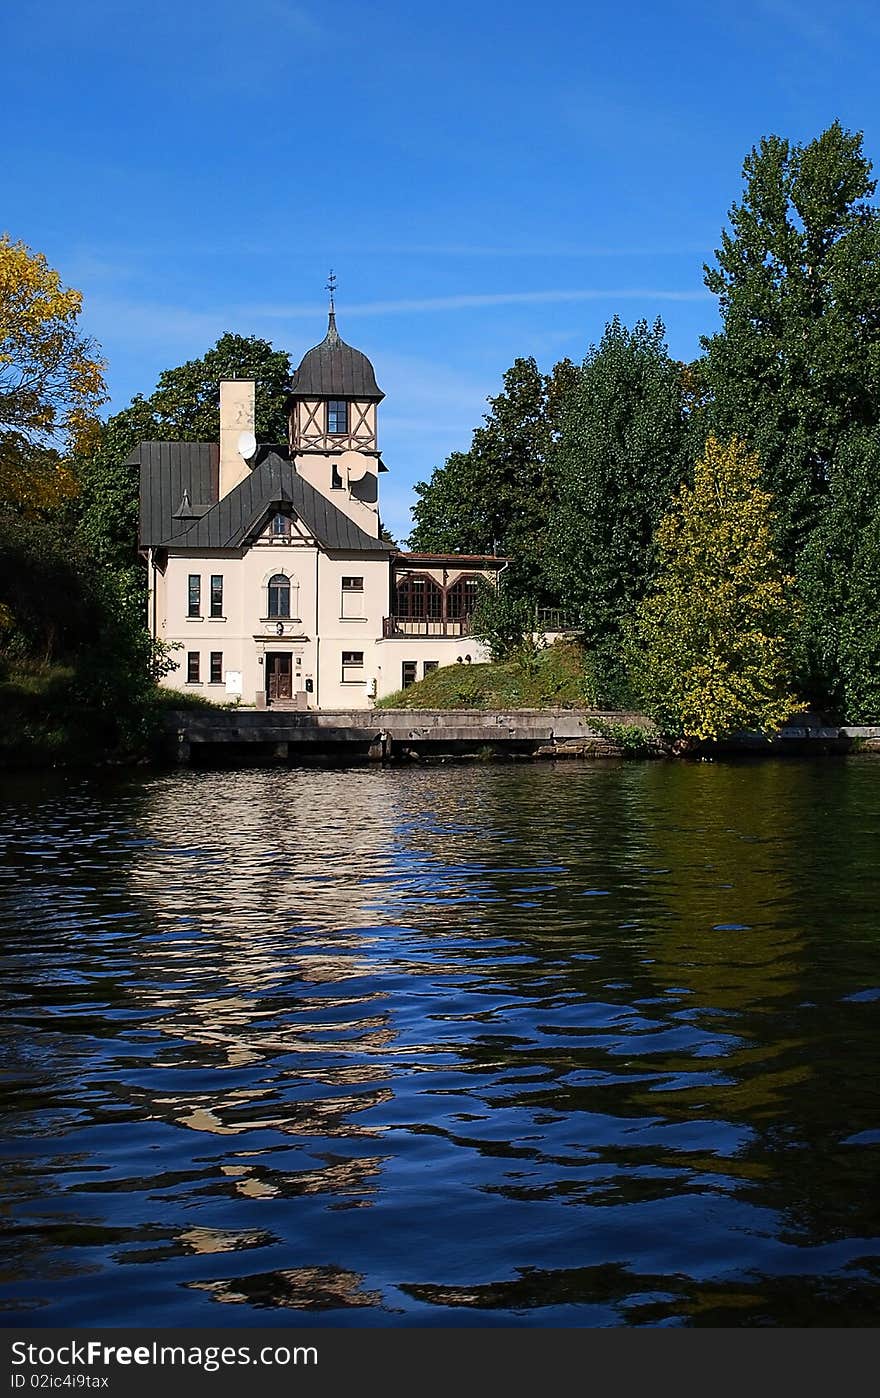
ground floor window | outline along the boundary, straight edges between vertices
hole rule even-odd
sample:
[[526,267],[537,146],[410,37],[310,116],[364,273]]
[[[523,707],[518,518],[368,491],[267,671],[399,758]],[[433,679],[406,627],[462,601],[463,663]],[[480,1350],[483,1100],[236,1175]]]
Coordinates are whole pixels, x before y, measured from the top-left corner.
[[210,652],[210,684],[218,684],[222,683],[223,677],[223,656],[222,652]]
[[342,651],[341,679],[343,683],[363,681],[364,657],[363,652],[357,651]]
[[200,679],[200,653],[191,651],[187,653],[187,683],[199,683]]
[[417,678],[417,661],[404,661],[402,664],[402,688],[404,689],[414,684]]
[[427,660],[423,662],[423,677],[427,677],[426,676],[439,668],[439,662],[435,660]]

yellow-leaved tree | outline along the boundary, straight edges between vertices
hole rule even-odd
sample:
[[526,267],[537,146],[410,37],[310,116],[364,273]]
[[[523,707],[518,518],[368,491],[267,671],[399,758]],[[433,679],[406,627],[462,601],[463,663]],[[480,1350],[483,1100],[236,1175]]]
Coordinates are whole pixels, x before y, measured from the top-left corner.
[[745,729],[773,732],[798,705],[792,690],[789,642],[795,614],[792,578],[784,574],[773,547],[772,497],[762,489],[758,458],[736,437],[727,445],[710,436],[695,469],[693,487],[683,486],[655,535],[657,568],[653,587],[638,608],[630,634],[628,660],[631,678],[647,709],[666,732],[700,740],[716,740]]
[[105,399],[103,365],[92,342],[78,332],[77,323],[82,304],[81,292],[62,286],[60,275],[48,265],[45,257],[5,234],[0,237],[0,504],[30,511],[48,510],[75,492],[75,477],[68,462],[73,454],[87,449],[96,426],[96,410]]

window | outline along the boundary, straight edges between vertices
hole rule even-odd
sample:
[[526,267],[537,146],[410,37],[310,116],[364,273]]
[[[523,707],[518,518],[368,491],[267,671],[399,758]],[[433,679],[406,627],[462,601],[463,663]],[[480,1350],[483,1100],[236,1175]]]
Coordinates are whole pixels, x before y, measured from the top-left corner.
[[268,586],[268,610],[267,614],[269,618],[289,618],[291,614],[290,607],[290,581],[285,575],[277,574],[270,578]]
[[417,678],[417,661],[404,661],[402,664],[402,688],[404,689],[414,684]]
[[363,652],[353,651],[342,651],[342,673],[341,677],[343,683],[362,682],[364,678],[363,671],[364,660]]
[[475,609],[479,584],[477,578],[461,578],[447,590],[447,615],[450,619],[459,620],[470,617]]
[[188,580],[188,617],[201,617],[201,582],[200,575],[189,575]]
[[427,660],[423,662],[423,677],[427,677],[431,673],[435,671],[439,668],[439,662],[435,660]]
[[408,619],[428,619],[437,620],[442,617],[442,589],[432,578],[405,576],[398,579],[395,585],[395,616]]
[[187,682],[192,684],[199,683],[200,679],[200,653],[191,651],[187,653]]
[[222,652],[210,652],[210,684],[221,684],[223,681],[223,657]]
[[271,527],[272,536],[276,538],[288,538],[291,534],[291,521],[289,517],[281,513],[276,513],[273,517]]
[[348,402],[344,400],[329,400],[327,406],[327,432],[331,435],[341,435],[348,433]]
[[210,584],[210,616],[213,618],[223,618],[223,575],[211,575]]
[[331,487],[334,490],[341,490],[343,487],[343,482],[341,474],[335,462],[332,466]]
[[351,576],[341,578],[341,618],[346,619],[362,619],[364,614],[364,596],[363,577],[356,577]]

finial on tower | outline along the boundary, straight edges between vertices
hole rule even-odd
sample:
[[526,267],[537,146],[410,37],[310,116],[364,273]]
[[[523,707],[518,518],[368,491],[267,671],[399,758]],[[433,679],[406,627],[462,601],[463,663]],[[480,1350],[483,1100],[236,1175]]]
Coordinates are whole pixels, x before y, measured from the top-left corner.
[[333,340],[338,338],[338,333],[336,329],[335,316],[335,295],[337,280],[335,272],[331,269],[326,287],[329,293],[329,307],[328,338]]

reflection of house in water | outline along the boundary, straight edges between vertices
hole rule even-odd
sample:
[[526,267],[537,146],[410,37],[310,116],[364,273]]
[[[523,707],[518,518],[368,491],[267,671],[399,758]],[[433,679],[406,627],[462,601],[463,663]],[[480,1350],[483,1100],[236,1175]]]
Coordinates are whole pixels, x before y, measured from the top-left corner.
[[[364,928],[373,880],[385,874],[393,827],[372,773],[266,772],[249,770],[156,781],[141,813],[141,832],[149,839],[130,871],[131,886],[157,931],[138,942],[139,970],[132,993],[161,1015],[150,1023],[170,1039],[156,1066],[169,1068],[169,1091],[156,1087],[149,1102],[153,1113],[193,1130],[236,1141],[221,1170],[232,1191],[255,1199],[328,1191],[358,1202],[371,1191],[383,1157],[298,1158],[291,1136],[313,1141],[375,1136],[377,1130],[357,1117],[391,1097],[381,1052],[395,1039],[387,1003],[372,981]],[[187,1071],[187,1091],[176,1089],[176,1068]],[[336,776],[333,802],[319,789]],[[211,1086],[198,1088],[198,1069],[207,1071]],[[265,1077],[253,1075],[265,1063]]]
[[335,1266],[321,1266],[287,1269],[224,1280],[188,1283],[194,1289],[208,1292],[218,1302],[246,1304],[250,1306],[304,1310],[322,1310],[357,1307],[382,1307],[382,1292],[363,1290],[364,1275]]

